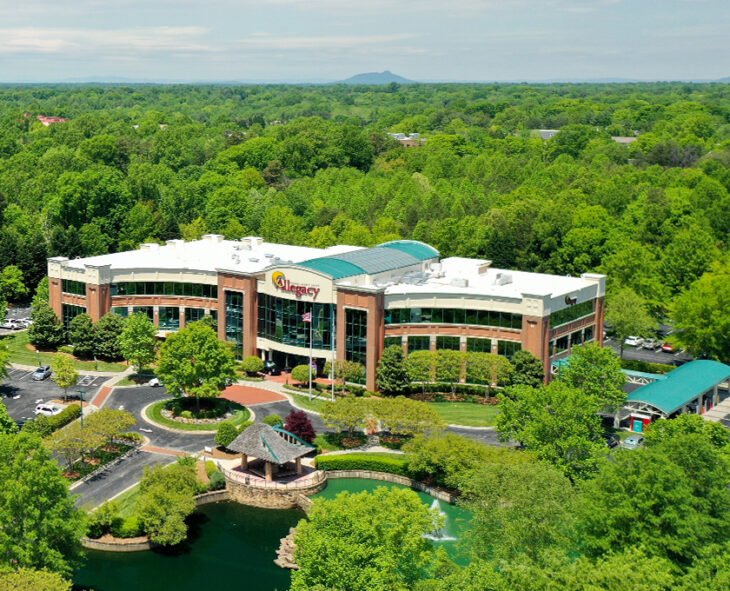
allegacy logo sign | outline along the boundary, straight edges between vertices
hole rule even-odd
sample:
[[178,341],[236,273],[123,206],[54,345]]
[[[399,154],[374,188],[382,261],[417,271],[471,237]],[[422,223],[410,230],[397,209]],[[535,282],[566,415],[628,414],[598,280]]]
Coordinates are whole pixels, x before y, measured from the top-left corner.
[[298,299],[304,296],[310,296],[315,301],[320,291],[320,288],[310,286],[295,284],[288,280],[282,272],[274,272],[271,279],[276,288],[282,291],[294,293]]

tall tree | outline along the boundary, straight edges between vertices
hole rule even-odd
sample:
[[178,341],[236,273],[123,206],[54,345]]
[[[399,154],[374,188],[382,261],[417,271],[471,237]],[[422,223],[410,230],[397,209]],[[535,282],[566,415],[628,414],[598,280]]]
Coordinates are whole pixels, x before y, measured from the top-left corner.
[[0,404],[0,434],[10,434],[18,432],[18,426],[17,424],[8,413],[7,408],[4,404]]
[[16,435],[0,435],[0,482],[4,482],[0,491],[0,555],[3,563],[25,568],[47,569],[68,576],[79,563],[80,538],[85,526],[82,512],[76,508],[68,490],[68,485],[55,461],[36,436],[21,433]]
[[613,350],[607,347],[602,347],[595,343],[592,343],[573,348],[567,367],[560,372],[559,379],[572,387],[579,389],[602,402],[611,412],[615,412],[622,408],[626,400],[626,394],[623,389],[626,382],[626,376],[621,370],[620,360]]
[[404,392],[409,383],[408,376],[405,369],[403,350],[401,346],[393,345],[386,348],[385,349],[378,365],[377,372],[377,385],[379,390],[386,395],[396,395]]
[[629,335],[646,336],[656,324],[647,311],[643,299],[630,289],[626,288],[618,291],[609,297],[607,304],[606,321],[614,327],[620,348],[620,357],[623,358],[624,341]]
[[107,313],[98,320],[94,326],[94,338],[93,338],[95,354],[104,359],[116,360],[122,358],[122,354],[120,349],[119,340],[125,325],[125,321],[121,316],[111,313]]
[[525,349],[521,349],[512,356],[511,362],[513,366],[513,370],[510,382],[514,385],[524,385],[534,387],[538,387],[542,385],[544,380],[544,369],[543,362],[534,355]]
[[156,354],[156,328],[145,313],[137,313],[127,318],[125,325],[118,339],[120,350],[123,357],[134,366],[137,373],[141,372],[144,368],[155,360]]
[[56,573],[45,570],[39,570],[23,568],[6,572],[0,572],[0,591],[71,591],[72,583]]
[[94,351],[94,327],[91,318],[88,314],[84,313],[78,315],[70,321],[68,331],[68,340],[74,349],[74,355],[81,358],[87,358],[93,355]]
[[32,344],[41,349],[53,349],[63,343],[65,330],[63,326],[53,310],[47,303],[40,302],[37,307],[33,308],[31,315],[33,323],[28,330],[29,339]]
[[64,392],[64,398],[67,398],[67,390],[75,385],[78,380],[78,374],[74,366],[73,360],[68,355],[62,354],[58,354],[54,360],[52,366],[53,372],[52,379]]
[[173,396],[191,396],[195,398],[198,411],[201,398],[217,397],[225,389],[227,381],[236,378],[234,354],[229,345],[219,340],[216,334],[210,327],[200,323],[193,323],[176,333],[169,335],[160,348],[157,369],[157,373]]
[[10,302],[17,302],[28,296],[28,289],[24,283],[23,273],[16,265],[11,265],[4,268],[0,274],[0,296]]

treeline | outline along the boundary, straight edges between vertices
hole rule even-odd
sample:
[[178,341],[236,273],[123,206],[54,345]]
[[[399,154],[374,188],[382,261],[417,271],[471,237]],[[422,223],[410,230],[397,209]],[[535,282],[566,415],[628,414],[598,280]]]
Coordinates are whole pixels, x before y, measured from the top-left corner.
[[[611,290],[626,286],[642,296],[656,314],[670,310],[673,299],[726,254],[730,223],[730,86],[721,84],[656,84],[618,85],[418,85],[379,87],[66,86],[52,87],[13,86],[0,88],[0,267],[17,264],[29,286],[44,275],[46,255],[87,256],[136,247],[140,242],[221,233],[231,240],[252,233],[273,241],[324,246],[342,242],[364,246],[399,237],[421,239],[434,245],[445,255],[488,257],[498,266],[564,274],[598,271],[609,274]],[[386,132],[421,132],[425,146],[405,149]],[[71,120],[46,127],[34,117],[39,114],[67,117]],[[543,127],[562,130],[545,142],[533,130]],[[630,145],[613,141],[611,136],[638,136]]]

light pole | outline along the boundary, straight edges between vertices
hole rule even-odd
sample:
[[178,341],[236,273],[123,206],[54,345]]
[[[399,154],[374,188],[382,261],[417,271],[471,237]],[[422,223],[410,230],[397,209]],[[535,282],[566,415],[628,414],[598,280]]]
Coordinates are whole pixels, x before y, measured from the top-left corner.
[[81,418],[80,416],[81,422],[81,428],[83,429],[84,425],[83,404],[85,391],[83,390],[78,390],[75,392],[79,393],[80,400],[81,404]]

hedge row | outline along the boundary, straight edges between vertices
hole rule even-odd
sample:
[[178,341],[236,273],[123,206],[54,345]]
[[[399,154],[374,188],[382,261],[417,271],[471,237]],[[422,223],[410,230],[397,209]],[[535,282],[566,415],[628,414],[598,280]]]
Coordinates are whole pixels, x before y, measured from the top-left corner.
[[666,374],[675,369],[677,369],[673,365],[653,363],[637,360],[621,359],[621,367],[627,370],[658,374]]
[[58,414],[51,416],[46,416],[40,415],[28,422],[23,427],[24,432],[38,433],[42,437],[46,437],[55,431],[63,427],[81,416],[81,407],[76,405],[72,405],[67,407]]
[[387,456],[368,454],[355,454],[328,455],[318,456],[315,459],[315,466],[319,469],[328,471],[337,470],[364,470],[384,472],[405,476],[409,476],[406,456],[395,456],[391,457]]

